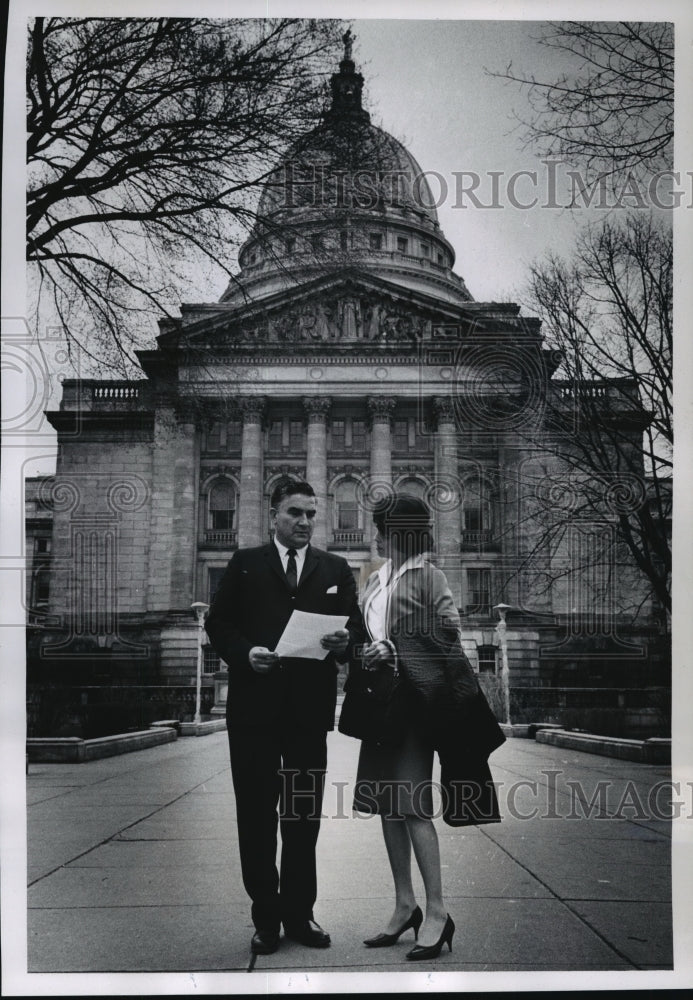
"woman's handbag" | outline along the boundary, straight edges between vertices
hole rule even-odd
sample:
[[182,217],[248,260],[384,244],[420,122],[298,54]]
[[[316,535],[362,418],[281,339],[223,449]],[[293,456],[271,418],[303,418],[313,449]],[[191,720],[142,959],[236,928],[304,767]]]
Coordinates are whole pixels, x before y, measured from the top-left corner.
[[382,665],[376,670],[370,672],[358,666],[351,671],[344,685],[345,695],[341,710],[338,726],[339,731],[346,735],[370,742],[381,748],[389,748],[398,745],[405,736],[408,717],[408,699],[405,681],[393,665]]

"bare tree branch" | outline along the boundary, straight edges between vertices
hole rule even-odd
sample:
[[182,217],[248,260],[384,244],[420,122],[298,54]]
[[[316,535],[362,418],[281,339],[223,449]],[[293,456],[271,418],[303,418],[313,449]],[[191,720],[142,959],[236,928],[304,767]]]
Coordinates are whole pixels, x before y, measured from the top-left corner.
[[88,329],[93,356],[107,358],[115,342],[118,362],[126,362],[153,327],[152,316],[172,313],[182,297],[185,267],[202,256],[222,273],[229,273],[236,250],[248,229],[256,193],[279,157],[316,122],[326,100],[326,78],[338,56],[342,26],[335,20],[260,19],[251,20],[84,18],[38,18],[29,25],[27,68],[27,259],[37,276],[36,318],[58,315],[67,335],[85,342]]
[[519,84],[528,96],[531,114],[518,119],[525,130],[525,140],[547,157],[563,157],[573,164],[586,167],[589,175],[597,173],[612,178],[633,171],[653,172],[671,168],[673,147],[674,44],[672,24],[659,22],[566,22],[553,22],[543,29],[538,41],[543,47],[564,53],[573,67],[553,81],[515,72],[510,65],[504,71],[489,74]]
[[[531,307],[543,317],[548,343],[562,354],[564,379],[550,398],[548,418],[556,432],[541,443],[560,459],[561,466],[581,478],[582,518],[586,513],[597,519],[612,516],[621,537],[664,608],[670,609],[670,537],[673,430],[672,395],[672,265],[671,234],[667,225],[644,213],[636,213],[619,222],[608,220],[582,234],[570,263],[554,257],[531,267]],[[611,482],[631,483],[635,494],[631,504],[610,506],[606,501]],[[565,436],[570,420],[578,420],[575,432]]]

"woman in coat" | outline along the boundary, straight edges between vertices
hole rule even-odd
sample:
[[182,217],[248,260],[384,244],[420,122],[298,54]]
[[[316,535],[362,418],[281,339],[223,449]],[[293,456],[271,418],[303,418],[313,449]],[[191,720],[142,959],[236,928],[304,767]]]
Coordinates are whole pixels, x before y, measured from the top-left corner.
[[[446,943],[451,951],[455,926],[443,900],[438,838],[433,822],[432,769],[434,749],[441,758],[441,788],[445,821],[452,825],[499,821],[498,806],[486,758],[505,739],[482,694],[475,674],[461,648],[459,616],[444,574],[425,558],[432,546],[431,519],[427,505],[415,496],[399,493],[380,504],[374,512],[378,551],[387,561],[368,580],[362,600],[364,622],[370,642],[364,649],[361,671],[398,670],[405,698],[400,722],[403,732],[395,744],[364,740],[361,745],[353,808],[358,812],[379,813],[395,887],[395,907],[382,932],[363,942],[371,948],[393,945],[404,931],[412,928],[418,943],[406,956],[411,960],[436,958]],[[416,902],[411,877],[412,849],[422,876],[426,895],[426,919]]]

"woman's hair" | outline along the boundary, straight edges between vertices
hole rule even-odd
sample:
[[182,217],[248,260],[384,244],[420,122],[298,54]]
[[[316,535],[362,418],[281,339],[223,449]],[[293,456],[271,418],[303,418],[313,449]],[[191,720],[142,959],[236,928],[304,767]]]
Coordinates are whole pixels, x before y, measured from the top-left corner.
[[411,494],[395,492],[376,504],[373,513],[373,520],[381,535],[391,540],[399,550],[409,559],[433,548],[433,536],[431,514],[428,505],[421,499]]

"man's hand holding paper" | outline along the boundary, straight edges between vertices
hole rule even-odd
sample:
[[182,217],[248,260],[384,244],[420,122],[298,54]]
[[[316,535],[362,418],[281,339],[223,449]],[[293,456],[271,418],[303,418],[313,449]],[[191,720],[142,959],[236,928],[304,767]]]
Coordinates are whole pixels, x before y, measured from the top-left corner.
[[348,620],[347,616],[328,615],[316,614],[294,610],[278,643],[275,651],[279,657],[290,658],[325,659],[329,652],[339,653],[345,651],[349,637],[345,627]]

